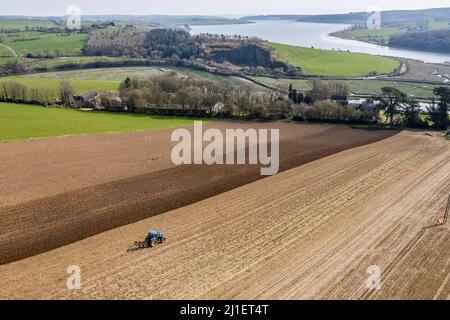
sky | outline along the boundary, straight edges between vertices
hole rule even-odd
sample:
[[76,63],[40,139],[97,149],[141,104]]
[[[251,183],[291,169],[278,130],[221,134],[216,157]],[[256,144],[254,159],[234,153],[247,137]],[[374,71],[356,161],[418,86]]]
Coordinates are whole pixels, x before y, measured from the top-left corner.
[[0,15],[17,15],[50,16],[65,15],[69,6],[76,5],[80,7],[83,14],[133,14],[137,15],[154,14],[181,15],[218,15],[222,16],[264,14],[310,14],[343,13],[362,11],[366,11],[370,8],[377,7],[383,10],[403,9],[404,10],[429,8],[450,7],[450,0],[169,0],[165,1],[157,0],[28,0],[0,0]]

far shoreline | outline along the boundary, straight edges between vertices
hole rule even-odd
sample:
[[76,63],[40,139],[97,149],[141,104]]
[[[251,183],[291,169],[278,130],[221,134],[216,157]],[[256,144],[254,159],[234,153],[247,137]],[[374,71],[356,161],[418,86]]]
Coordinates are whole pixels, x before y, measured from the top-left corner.
[[[343,27],[341,29],[329,31],[325,30],[322,36],[327,36],[337,40],[350,41],[354,43],[341,43],[341,46],[348,48],[340,48],[338,43],[335,48],[330,43],[334,40],[322,40],[322,44],[311,45],[308,43],[299,43],[295,40],[291,41],[281,38],[276,34],[271,37],[266,35],[256,35],[256,37],[272,42],[306,48],[311,48],[332,51],[337,51],[357,53],[362,53],[377,56],[389,57],[395,59],[409,59],[431,64],[435,64],[450,65],[450,60],[446,54],[437,52],[423,51],[401,48],[385,46],[348,37],[348,38],[336,35],[343,32],[348,28],[352,26],[351,24],[315,22],[305,22],[293,20],[268,19],[266,20],[257,20],[242,24],[207,25],[197,26],[192,26],[192,34],[204,33],[248,36],[250,35],[232,28],[237,26],[241,26],[272,23],[296,23],[320,25],[331,25]],[[214,30],[220,27],[227,27],[231,28],[230,33],[226,28],[223,30]],[[201,30],[209,27],[213,30]],[[372,46],[368,49],[363,47]]]

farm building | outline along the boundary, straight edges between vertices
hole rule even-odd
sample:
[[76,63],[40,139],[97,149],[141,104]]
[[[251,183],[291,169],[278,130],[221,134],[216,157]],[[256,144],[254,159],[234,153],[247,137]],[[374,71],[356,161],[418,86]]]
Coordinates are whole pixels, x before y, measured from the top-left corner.
[[335,102],[344,103],[348,103],[348,97],[347,95],[339,94],[335,94],[337,95],[332,95],[330,100]]
[[95,91],[88,91],[88,92],[73,96],[74,102],[76,107],[79,108],[96,108],[96,100],[97,92]]

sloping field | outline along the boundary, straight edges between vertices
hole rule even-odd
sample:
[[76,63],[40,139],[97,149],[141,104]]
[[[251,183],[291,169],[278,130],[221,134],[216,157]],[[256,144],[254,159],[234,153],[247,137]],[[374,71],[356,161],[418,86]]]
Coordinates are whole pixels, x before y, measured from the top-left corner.
[[45,27],[53,27],[57,25],[52,21],[51,20],[35,19],[1,19],[0,22],[0,28],[9,29],[16,29],[25,30],[26,25],[27,26],[32,27],[36,27],[40,26]]
[[275,49],[277,58],[281,60],[302,68],[306,75],[333,76],[355,77],[362,76],[366,76],[372,73],[385,74],[393,72],[401,64],[394,59],[386,57],[360,53],[337,51],[314,49],[275,43],[269,45]]
[[66,34],[62,33],[62,34],[39,32],[21,32],[19,33],[13,33],[11,37],[6,37],[4,40],[6,45],[10,47],[18,54],[25,54],[29,53],[38,54],[43,54],[47,52],[54,54],[56,50],[61,50],[62,54],[67,55],[80,55],[87,39],[87,34]]
[[[381,95],[383,87],[393,87],[405,93],[409,96],[417,98],[429,99],[432,97],[436,97],[433,92],[435,86],[412,81],[410,82],[402,82],[383,80],[340,80],[340,82],[345,83],[353,94],[360,95]],[[313,81],[309,80],[276,79],[264,77],[254,77],[254,79],[261,83],[284,90],[288,90],[290,84],[292,84],[295,89],[305,91],[313,89]]]
[[[179,67],[116,67],[112,68],[103,68],[89,69],[36,73],[27,75],[27,78],[39,78],[88,80],[103,81],[124,81],[127,77],[134,78],[139,78],[144,79],[160,75],[171,75],[174,71],[178,76],[185,77],[192,77],[219,83],[227,82],[236,85],[243,85],[247,84],[240,80],[230,76],[223,76],[205,72]],[[257,88],[261,91],[261,87],[255,86],[252,83],[246,85],[250,87]],[[86,57],[83,57],[78,59],[81,60]],[[77,61],[77,58],[71,59]]]
[[[403,132],[388,139],[333,155],[182,208],[100,234],[55,250],[0,267],[0,298],[125,298],[132,299],[177,298],[195,299],[204,298],[257,298],[280,299],[317,298],[450,298],[450,276],[449,225],[422,229],[442,220],[450,186],[450,143],[441,137],[432,137],[419,133]],[[135,240],[140,240],[150,227],[167,233],[168,243],[153,249],[126,253]],[[81,267],[82,286],[79,291],[66,290],[67,269],[71,264]],[[373,291],[366,289],[367,268],[373,264],[382,269],[381,290]]]
[[[42,76],[40,78],[36,77],[24,76],[14,76],[4,77],[0,78],[0,84],[10,81],[20,83],[25,85],[29,88],[40,88],[45,87],[52,91],[52,93],[56,99],[59,95],[61,79],[57,78],[46,77],[46,74],[39,74]],[[120,85],[120,81],[104,80],[85,79],[67,78],[67,80],[73,88],[75,93],[78,94],[84,93],[88,91],[118,91]]]
[[[76,137],[7,143],[1,146],[4,151],[0,156],[0,171],[2,175],[0,217],[2,221],[0,228],[0,263],[5,263],[30,256],[56,248],[108,230],[193,203],[260,179],[260,165],[173,166],[170,159],[172,144],[170,140],[171,129],[157,132],[87,137]],[[228,128],[280,128],[280,170],[284,171],[337,152],[383,139],[397,132],[357,130],[344,126],[311,126],[275,123],[259,124],[233,122],[229,123],[212,123],[206,126],[224,130]],[[152,135],[151,154],[152,161],[148,161],[148,146],[145,141],[148,135]]]

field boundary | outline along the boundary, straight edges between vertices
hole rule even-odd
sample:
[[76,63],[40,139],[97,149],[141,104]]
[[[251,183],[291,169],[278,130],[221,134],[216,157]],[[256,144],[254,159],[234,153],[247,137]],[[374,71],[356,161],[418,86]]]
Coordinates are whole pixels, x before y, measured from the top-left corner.
[[13,57],[17,57],[18,56],[14,49],[13,49],[10,47],[4,44],[0,44],[0,46],[5,48],[10,51],[13,56]]

